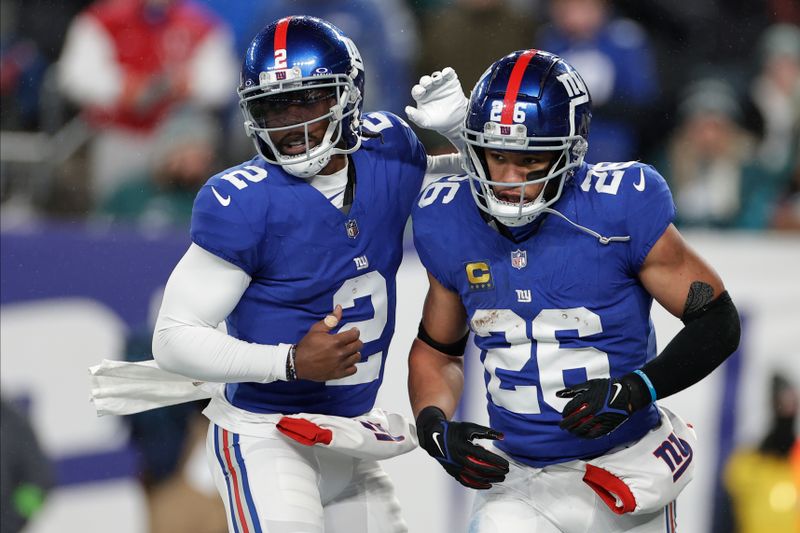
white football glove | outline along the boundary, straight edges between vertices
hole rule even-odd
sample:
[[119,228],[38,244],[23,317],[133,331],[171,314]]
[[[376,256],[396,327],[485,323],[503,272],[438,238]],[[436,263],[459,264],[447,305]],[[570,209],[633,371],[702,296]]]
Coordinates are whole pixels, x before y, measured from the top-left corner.
[[420,127],[433,130],[444,136],[460,151],[465,148],[465,144],[460,135],[460,131],[465,121],[468,100],[464,94],[456,73],[450,66],[440,71],[421,77],[419,83],[412,88],[411,94],[416,103],[416,107],[406,106],[405,111],[409,119]]

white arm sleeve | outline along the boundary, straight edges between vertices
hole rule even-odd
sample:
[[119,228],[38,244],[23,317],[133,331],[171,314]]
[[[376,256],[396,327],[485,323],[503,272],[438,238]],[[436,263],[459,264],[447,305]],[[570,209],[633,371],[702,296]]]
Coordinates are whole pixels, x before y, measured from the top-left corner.
[[215,382],[269,382],[286,379],[286,360],[291,344],[267,345],[250,343],[234,338],[216,329],[234,309],[252,279],[244,271],[196,245],[192,244],[174,269],[167,283],[153,338],[153,355],[162,369],[194,379]]
[[437,156],[427,155],[427,167],[421,190],[423,190],[433,181],[445,175],[459,175],[465,173],[461,163],[461,157],[459,153],[450,153],[452,154],[435,155]]
[[426,174],[462,174],[464,171],[461,162],[461,155],[458,153],[448,153],[450,154],[434,155],[436,156],[428,155],[427,158],[427,163]]

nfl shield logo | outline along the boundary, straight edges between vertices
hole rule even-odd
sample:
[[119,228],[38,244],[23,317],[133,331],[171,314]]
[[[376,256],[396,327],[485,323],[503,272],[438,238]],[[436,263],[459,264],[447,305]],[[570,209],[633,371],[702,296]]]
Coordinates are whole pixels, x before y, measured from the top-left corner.
[[348,219],[345,224],[346,232],[349,238],[354,239],[358,236],[359,232],[359,227],[358,229],[357,223],[355,219]]
[[527,263],[527,252],[519,249],[511,252],[511,263],[513,268],[520,269],[526,267]]

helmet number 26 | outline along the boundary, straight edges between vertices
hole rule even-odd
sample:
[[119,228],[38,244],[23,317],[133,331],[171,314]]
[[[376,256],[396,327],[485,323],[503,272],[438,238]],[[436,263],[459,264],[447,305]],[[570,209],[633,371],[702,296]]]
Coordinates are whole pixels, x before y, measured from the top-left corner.
[[[512,119],[514,123],[523,123],[526,118],[526,113],[525,109],[527,105],[525,102],[516,102],[514,105]],[[492,107],[490,115],[490,120],[494,122],[500,122],[504,107],[504,100],[494,100],[492,103]]]

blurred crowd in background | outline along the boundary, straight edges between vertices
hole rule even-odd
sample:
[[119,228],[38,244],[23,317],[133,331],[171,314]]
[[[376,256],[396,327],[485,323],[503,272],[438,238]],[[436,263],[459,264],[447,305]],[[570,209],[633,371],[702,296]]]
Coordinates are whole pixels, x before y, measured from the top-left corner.
[[[252,144],[244,135],[236,99],[239,60],[251,38],[268,22],[290,14],[312,14],[332,21],[357,43],[367,66],[366,110],[389,110],[401,115],[411,88],[418,76],[449,66],[456,68],[467,94],[485,68],[501,56],[518,49],[538,48],[560,54],[581,72],[591,90],[594,106],[588,162],[638,160],[654,164],[670,183],[678,209],[678,226],[757,230],[800,230],[800,174],[798,160],[800,117],[800,7],[795,0],[697,0],[690,2],[615,0],[272,0],[264,3],[247,0],[1,0],[0,128],[2,135],[0,198],[5,225],[41,218],[95,219],[155,227],[186,228],[195,191],[214,173],[252,157]],[[434,135],[419,132],[430,153],[446,151],[450,148]]]

